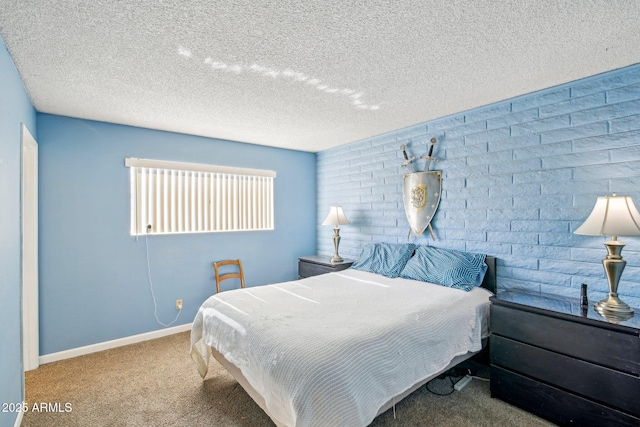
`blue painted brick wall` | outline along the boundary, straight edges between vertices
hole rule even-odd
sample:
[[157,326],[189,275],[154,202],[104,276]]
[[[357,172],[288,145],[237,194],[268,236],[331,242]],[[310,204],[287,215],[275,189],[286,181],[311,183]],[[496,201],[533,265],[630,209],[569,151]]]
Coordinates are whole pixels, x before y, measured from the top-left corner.
[[[600,259],[605,256],[604,237],[574,235],[574,231],[590,213],[597,197],[613,193],[630,195],[640,207],[640,64],[428,122],[317,153],[318,223],[323,221],[331,205],[342,205],[351,224],[341,227],[340,255],[356,259],[367,242],[406,242],[409,228],[404,212],[401,192],[403,168],[400,145],[405,144],[410,155],[425,155],[431,136],[438,139],[434,153],[441,161],[431,167],[443,172],[443,194],[433,225],[437,240],[431,240],[428,232],[410,240],[418,243],[487,254],[498,257],[498,289],[518,288],[577,297],[582,283],[589,284],[589,299],[596,300],[604,297],[608,289]],[[631,306],[640,307],[640,238],[619,238],[627,245],[622,254],[628,263],[620,284],[619,293]],[[333,255],[331,227],[318,225],[318,254]]]

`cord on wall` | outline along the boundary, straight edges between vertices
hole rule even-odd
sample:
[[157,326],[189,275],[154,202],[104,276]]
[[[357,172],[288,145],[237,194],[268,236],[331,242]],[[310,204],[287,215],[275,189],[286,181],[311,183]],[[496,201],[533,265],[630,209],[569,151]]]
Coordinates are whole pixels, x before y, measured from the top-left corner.
[[[149,252],[148,239],[148,235],[145,235],[146,254],[147,266],[148,280],[151,293],[153,299],[154,307],[154,315],[158,323],[164,327],[168,327],[175,323],[178,319],[182,311],[182,307],[178,312],[174,320],[167,324],[163,323],[159,318],[157,314],[157,304],[153,288],[153,285],[151,275],[150,261]],[[147,227],[148,231],[151,226],[149,225],[150,226]]]

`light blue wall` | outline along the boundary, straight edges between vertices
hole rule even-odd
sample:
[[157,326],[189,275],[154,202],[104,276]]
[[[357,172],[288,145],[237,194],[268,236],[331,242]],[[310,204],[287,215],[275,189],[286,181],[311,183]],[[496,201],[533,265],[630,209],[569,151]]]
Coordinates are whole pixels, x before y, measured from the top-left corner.
[[154,316],[153,302],[147,279],[145,239],[130,237],[130,204],[129,169],[124,166],[125,157],[133,157],[275,170],[275,231],[188,234],[148,237],[151,271],[160,320],[167,324],[176,316],[175,299],[184,299],[184,309],[174,326],[191,322],[202,302],[215,291],[212,261],[229,258],[242,258],[247,287],[295,279],[297,275],[297,257],[315,253],[316,231],[316,158],[315,154],[50,115],[37,114],[40,150],[40,308],[41,354],[47,354],[91,344],[161,329]]
[[[36,136],[36,113],[28,97],[18,74],[2,40],[0,38],[0,403],[21,402],[23,397],[23,377],[21,329],[21,221],[20,217],[21,147],[21,123],[25,124],[35,138]],[[12,426],[17,414],[0,412],[0,426]]]
[[[577,297],[582,282],[589,284],[590,298],[602,298],[608,289],[600,259],[605,257],[604,238],[573,235],[574,231],[589,214],[598,196],[615,193],[631,195],[640,208],[640,66],[634,66],[461,113],[318,153],[318,217],[321,222],[331,204],[342,204],[351,225],[341,227],[341,256],[357,257],[364,243],[375,241],[406,242],[408,230],[401,194],[402,174],[400,144],[406,144],[411,155],[423,155],[432,136],[439,138],[433,155],[443,160],[434,167],[443,171],[443,191],[441,203],[433,222],[437,240],[432,242],[427,232],[416,241],[420,243],[489,254],[498,257],[498,289],[517,288]],[[621,238],[627,245],[622,254],[628,263],[618,291],[631,306],[640,307],[640,238]],[[318,226],[318,253],[333,254],[331,227]]]

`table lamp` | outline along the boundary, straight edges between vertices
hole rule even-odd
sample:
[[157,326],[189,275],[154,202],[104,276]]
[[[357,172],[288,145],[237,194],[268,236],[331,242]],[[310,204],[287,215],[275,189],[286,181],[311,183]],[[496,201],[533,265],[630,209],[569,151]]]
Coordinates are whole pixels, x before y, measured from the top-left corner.
[[329,213],[322,225],[334,225],[334,234],[333,238],[335,250],[335,255],[331,258],[330,263],[338,263],[343,262],[343,258],[339,256],[338,251],[339,244],[340,240],[339,229],[339,225],[345,225],[350,223],[344,214],[341,206],[330,206]]
[[640,214],[636,208],[630,196],[617,196],[614,192],[613,196],[602,196],[598,198],[592,212],[580,227],[573,233],[577,234],[602,236],[611,235],[612,239],[604,244],[609,254],[602,261],[609,285],[609,293],[607,297],[594,305],[595,310],[600,314],[633,315],[633,309],[618,297],[618,284],[623,271],[626,265],[626,261],[622,259],[621,252],[625,245],[616,238],[620,236],[640,236]]

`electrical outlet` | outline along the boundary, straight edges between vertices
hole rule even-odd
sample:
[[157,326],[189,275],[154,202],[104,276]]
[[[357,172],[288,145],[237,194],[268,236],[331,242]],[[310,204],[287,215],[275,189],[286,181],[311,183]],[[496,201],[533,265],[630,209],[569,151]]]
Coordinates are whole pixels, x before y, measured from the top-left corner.
[[175,306],[176,310],[181,310],[183,307],[183,300],[181,299],[177,299],[176,302]]

